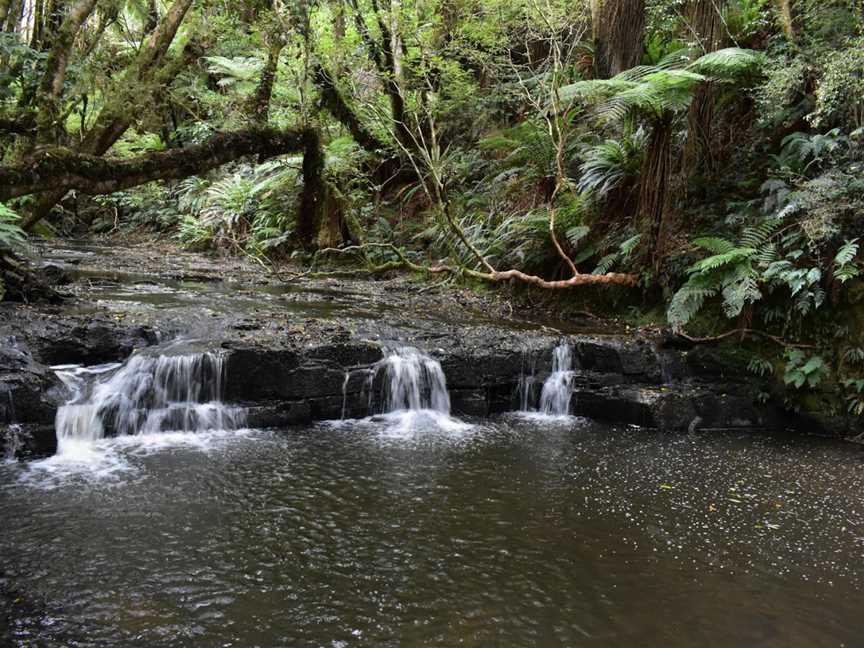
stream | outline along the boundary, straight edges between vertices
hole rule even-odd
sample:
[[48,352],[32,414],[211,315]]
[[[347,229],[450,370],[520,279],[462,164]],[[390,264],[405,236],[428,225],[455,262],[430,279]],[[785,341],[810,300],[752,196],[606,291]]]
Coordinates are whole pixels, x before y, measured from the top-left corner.
[[[227,350],[189,339],[173,339],[135,353],[123,362],[52,367],[67,393],[56,413],[54,456],[0,463],[0,644],[15,646],[267,647],[274,646],[737,646],[792,647],[861,645],[862,562],[864,558],[864,457],[857,446],[802,435],[748,430],[669,432],[575,417],[575,378],[584,373],[569,342],[548,349],[549,366],[524,369],[512,396],[513,412],[476,416],[454,413],[447,373],[435,356],[419,344],[386,344],[380,361],[345,369],[341,399],[342,418],[273,428],[253,427],[243,407],[226,397]],[[206,300],[227,305],[213,286],[204,291]],[[103,276],[91,290],[108,300]],[[354,312],[369,327],[378,320]],[[173,300],[157,308],[178,309]]]
[[37,600],[40,612],[18,620],[10,633],[23,645],[37,637],[40,645],[207,646],[623,645],[704,646],[855,646],[860,640],[862,526],[860,452],[830,444],[771,437],[694,435],[684,437],[608,428],[583,421],[510,416],[451,429],[420,425],[406,431],[382,421],[351,421],[283,431],[151,435],[106,441],[85,464],[6,465],[0,472],[0,499],[5,520],[0,550],[6,581]]

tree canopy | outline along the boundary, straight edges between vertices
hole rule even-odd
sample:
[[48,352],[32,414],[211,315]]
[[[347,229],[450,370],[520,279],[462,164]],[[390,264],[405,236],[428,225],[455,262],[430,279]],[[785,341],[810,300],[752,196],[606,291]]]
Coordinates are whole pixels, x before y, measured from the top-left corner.
[[227,249],[278,265],[291,257],[318,266],[340,249],[357,250],[359,262],[375,272],[394,268],[534,289],[613,288],[601,299],[646,311],[660,307],[665,324],[694,339],[757,330],[793,345],[804,344],[833,367],[851,408],[864,413],[864,377],[851,358],[864,358],[864,339],[840,343],[823,326],[828,308],[855,330],[860,261],[864,124],[864,11],[856,0],[257,0],[239,3],[204,0],[0,0],[0,242],[9,253],[24,246],[24,231],[50,236],[77,231],[144,230],[196,249]]

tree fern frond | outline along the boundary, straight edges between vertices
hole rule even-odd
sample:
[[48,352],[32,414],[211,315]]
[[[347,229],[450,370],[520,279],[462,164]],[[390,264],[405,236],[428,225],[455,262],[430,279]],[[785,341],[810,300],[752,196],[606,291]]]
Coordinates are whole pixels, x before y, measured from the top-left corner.
[[203,59],[209,63],[208,72],[224,77],[219,81],[219,85],[230,85],[237,82],[249,82],[255,80],[263,68],[264,64],[260,59],[253,57],[239,57],[229,58],[221,56],[210,56]]
[[732,47],[710,52],[702,56],[688,66],[688,70],[719,80],[730,80],[756,72],[766,63],[766,57],[760,52],[742,48]]
[[560,87],[557,92],[559,103],[568,104],[577,101],[593,103],[638,85],[634,82],[623,79],[614,78],[612,79],[597,79],[580,81]]

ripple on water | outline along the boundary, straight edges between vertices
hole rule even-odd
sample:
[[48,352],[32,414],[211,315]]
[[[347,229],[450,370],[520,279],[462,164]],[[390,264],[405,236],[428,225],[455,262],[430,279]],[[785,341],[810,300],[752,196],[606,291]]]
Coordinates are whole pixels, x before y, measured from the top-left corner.
[[860,565],[864,556],[861,457],[859,450],[813,440],[737,434],[675,436],[599,426],[583,420],[508,416],[491,423],[469,424],[398,414],[277,432],[211,433],[109,441],[94,450],[124,461],[126,467],[99,480],[47,463],[0,468],[0,498],[6,528],[0,538],[0,566],[15,589],[38,601],[44,611],[19,628],[51,647],[87,640],[93,645],[172,646],[201,645],[583,645],[589,640],[598,645],[854,645],[859,635]]

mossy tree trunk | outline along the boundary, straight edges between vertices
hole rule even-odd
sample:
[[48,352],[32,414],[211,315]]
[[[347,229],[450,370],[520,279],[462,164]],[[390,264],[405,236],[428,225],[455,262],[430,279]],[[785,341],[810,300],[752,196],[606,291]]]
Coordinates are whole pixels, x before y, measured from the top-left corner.
[[[125,159],[110,159],[100,156],[81,154],[63,149],[42,150],[26,163],[0,167],[0,201],[46,191],[51,195],[75,189],[90,195],[112,193],[157,180],[182,178],[200,174],[234,160],[253,155],[261,159],[303,151],[310,152],[310,176],[313,180],[321,174],[312,172],[324,164],[317,132],[301,130],[280,131],[268,128],[252,128],[246,130],[215,135],[202,144]],[[312,146],[313,139],[319,146]]]
[[780,25],[788,41],[794,45],[798,43],[800,35],[800,9],[796,0],[775,0],[775,5]]
[[[190,42],[176,60],[165,60],[168,50],[194,0],[175,0],[158,25],[148,36],[127,73],[120,79],[97,117],[93,126],[78,147],[78,153],[87,156],[103,156],[129,128],[135,116],[128,111],[128,106],[134,103],[134,99],[148,86],[165,87],[190,60],[189,53],[195,51],[195,42]],[[58,187],[41,194],[29,210],[22,226],[26,229],[30,229],[43,219],[65,194],[68,190]],[[49,58],[62,39],[58,38],[49,54]],[[76,6],[83,5],[94,0],[78,0]],[[62,63],[63,55],[57,54]],[[68,53],[64,64],[68,64]]]
[[325,200],[326,184],[323,177],[325,159],[319,131],[315,129],[309,129],[303,135],[303,149],[304,153],[302,169],[303,179],[303,189],[296,222],[296,233],[298,241],[305,249],[315,249],[321,224]]

